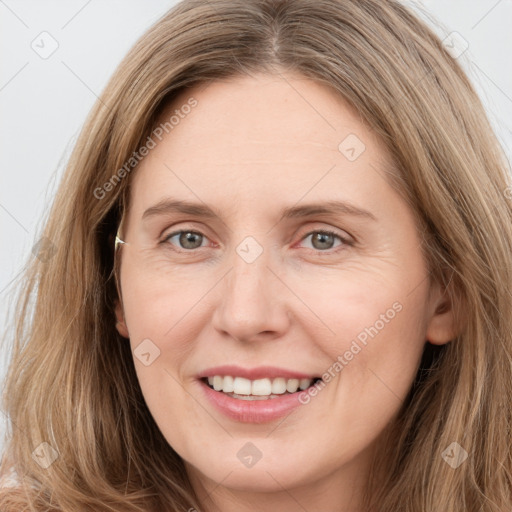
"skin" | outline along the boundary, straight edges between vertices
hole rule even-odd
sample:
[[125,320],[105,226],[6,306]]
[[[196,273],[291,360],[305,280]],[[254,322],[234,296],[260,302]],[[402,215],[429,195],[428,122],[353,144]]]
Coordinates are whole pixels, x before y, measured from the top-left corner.
[[[206,510],[227,512],[320,510],[324,512],[361,511],[362,488],[376,446],[382,441],[386,426],[396,415],[414,379],[426,339],[434,344],[445,344],[455,337],[453,309],[445,292],[429,277],[412,211],[386,179],[385,167],[391,163],[382,144],[348,104],[329,88],[301,76],[288,73],[280,76],[258,75],[226,79],[182,93],[169,107],[164,119],[193,96],[199,103],[144,159],[134,172],[130,207],[123,228],[121,279],[122,300],[116,309],[118,331],[130,341],[133,350],[147,337],[160,349],[160,355],[147,367],[134,357],[138,378],[149,408],[164,436],[185,462],[188,474]],[[376,322],[395,302],[403,307],[310,402],[293,411],[286,418],[263,424],[238,423],[217,412],[205,399],[195,376],[206,368],[229,363],[247,367],[272,365],[321,376],[348,349],[357,335]],[[373,213],[375,220],[340,214],[281,220],[279,212],[283,207],[341,199]],[[142,222],[143,211],[171,194],[175,198],[205,203],[219,212],[219,218],[203,219],[181,214],[167,214]],[[235,250],[250,235],[263,247],[263,253],[250,265]],[[350,162],[337,146],[351,133],[365,144],[364,152]],[[250,440],[263,456],[252,468],[246,468],[236,454]],[[203,233],[188,252],[178,236],[159,244],[167,235],[181,229]],[[346,244],[336,237],[314,243],[315,232],[327,228],[355,243]]]

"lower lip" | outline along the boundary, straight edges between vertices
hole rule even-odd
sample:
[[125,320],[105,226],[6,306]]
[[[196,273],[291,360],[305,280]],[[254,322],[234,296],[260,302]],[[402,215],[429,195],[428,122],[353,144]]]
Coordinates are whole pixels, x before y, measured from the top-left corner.
[[282,417],[288,414],[302,404],[299,400],[300,392],[283,395],[282,397],[263,400],[246,400],[233,398],[222,392],[215,391],[200,379],[200,384],[208,400],[210,400],[214,407],[228,417],[239,422],[250,423],[265,423]]

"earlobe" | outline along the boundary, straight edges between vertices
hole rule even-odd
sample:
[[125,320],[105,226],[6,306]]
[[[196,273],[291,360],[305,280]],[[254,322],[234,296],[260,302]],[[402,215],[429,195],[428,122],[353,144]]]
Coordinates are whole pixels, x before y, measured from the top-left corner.
[[433,317],[430,320],[426,335],[426,341],[428,341],[434,345],[440,345],[445,344],[455,339],[456,333],[454,326],[452,310],[447,310],[449,311],[435,313]]
[[126,338],[129,338],[129,335],[124,316],[123,308],[120,300],[116,300],[115,313],[117,322],[116,323],[116,328],[120,335]]
[[434,285],[435,291],[432,297],[432,306],[433,312],[430,317],[426,333],[426,340],[435,345],[442,345],[453,341],[460,332],[459,322],[457,313],[459,304],[458,299],[454,291],[453,282],[450,280],[447,287],[443,289],[439,284]]

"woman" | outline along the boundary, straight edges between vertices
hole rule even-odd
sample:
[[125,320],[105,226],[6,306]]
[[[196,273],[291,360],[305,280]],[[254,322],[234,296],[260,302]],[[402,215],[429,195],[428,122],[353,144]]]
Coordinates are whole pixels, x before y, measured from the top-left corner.
[[[219,1],[179,3],[140,39],[121,64],[89,118],[71,158],[43,234],[47,250],[31,263],[19,304],[18,326],[4,400],[13,427],[2,462],[2,472],[15,471],[17,486],[2,489],[1,510],[245,511],[264,510],[381,511],[503,511],[511,508],[512,274],[512,214],[506,161],[476,95],[457,62],[432,32],[398,3],[377,1]],[[29,301],[37,293],[32,318]]]

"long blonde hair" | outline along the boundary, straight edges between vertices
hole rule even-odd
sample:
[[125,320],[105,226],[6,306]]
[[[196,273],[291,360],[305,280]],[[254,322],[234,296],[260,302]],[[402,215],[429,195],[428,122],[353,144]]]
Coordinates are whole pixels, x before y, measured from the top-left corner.
[[[115,329],[114,235],[127,201],[130,182],[136,168],[111,181],[146,140],[166,103],[188,87],[231,76],[255,72],[295,71],[331,87],[352,105],[388,148],[398,172],[392,178],[422,226],[425,253],[433,278],[444,284],[457,299],[464,328],[458,337],[438,351],[426,344],[425,355],[408,398],[390,429],[389,446],[376,458],[374,471],[386,467],[385,479],[368,478],[367,509],[383,512],[501,512],[512,509],[512,232],[511,183],[507,163],[478,98],[465,73],[431,30],[397,1],[369,0],[185,0],[170,10],[135,45],[120,64],[88,118],[72,154],[42,234],[48,249],[42,257],[29,259],[19,285],[9,369],[2,403],[10,421],[1,470],[4,475],[13,467],[19,478],[19,487],[0,491],[0,509],[4,512],[25,510],[96,511],[201,510],[181,460],[163,437],[146,406],[136,376],[130,347]],[[454,470],[441,456],[456,441],[469,453],[467,460]],[[33,450],[58,457],[46,468],[35,462]]]

